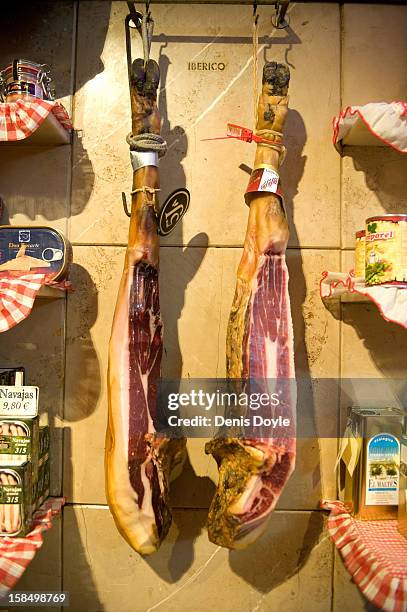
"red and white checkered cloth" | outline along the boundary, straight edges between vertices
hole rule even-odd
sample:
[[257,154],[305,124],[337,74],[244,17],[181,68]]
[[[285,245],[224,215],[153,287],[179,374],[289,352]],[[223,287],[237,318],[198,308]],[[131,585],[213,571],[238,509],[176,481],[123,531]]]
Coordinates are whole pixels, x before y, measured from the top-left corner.
[[52,112],[61,124],[63,128],[69,131],[72,129],[72,124],[68,114],[64,107],[59,102],[43,100],[26,100],[22,99],[12,102],[0,103],[0,141],[16,141],[24,139],[31,135],[35,131],[51,112]]
[[32,309],[36,295],[45,281],[45,274],[26,274],[16,277],[4,277],[0,278],[0,332],[7,331],[25,319],[30,313]]
[[43,539],[42,532],[51,528],[52,524],[52,517],[59,514],[65,501],[63,498],[48,498],[34,515],[34,528],[27,536],[22,538],[16,537],[0,537],[0,597],[5,595],[17,582],[43,543]]
[[27,318],[31,311],[36,297],[39,291],[44,284],[64,291],[66,290],[73,291],[70,281],[62,281],[58,282],[50,280],[45,274],[34,274],[30,273],[17,276],[8,276],[0,277],[0,333],[10,329]]
[[329,501],[325,500],[320,503],[322,508],[331,511],[328,520],[328,530],[344,561],[346,567],[358,587],[365,597],[382,610],[389,612],[405,612],[407,608],[407,540],[399,533],[396,520],[368,521],[357,520],[351,517],[344,504],[338,501]]

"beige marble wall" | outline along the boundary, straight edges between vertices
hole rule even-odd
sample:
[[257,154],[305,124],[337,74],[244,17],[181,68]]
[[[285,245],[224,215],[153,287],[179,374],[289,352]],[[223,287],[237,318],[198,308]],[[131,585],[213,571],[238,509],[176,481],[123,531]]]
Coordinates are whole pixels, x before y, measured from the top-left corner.
[[[42,18],[30,13],[33,29],[24,35],[23,14],[6,15],[10,37],[0,42],[2,64],[19,55],[52,63],[61,97],[73,115],[75,131],[72,145],[58,148],[0,147],[0,194],[6,202],[10,223],[49,224],[67,233],[75,248],[71,278],[76,290],[65,300],[37,302],[31,318],[1,338],[1,363],[25,363],[30,381],[41,386],[41,409],[48,411],[53,431],[53,493],[63,492],[68,502],[62,520],[45,536],[46,542],[21,583],[22,588],[63,588],[71,592],[71,610],[135,612],[214,609],[260,612],[283,608],[297,612],[353,609],[362,611],[366,607],[334,551],[318,507],[320,497],[335,497],[334,467],[337,440],[320,438],[321,432],[339,423],[341,397],[309,387],[310,377],[362,376],[366,377],[405,376],[406,333],[380,319],[373,305],[324,306],[320,300],[318,282],[321,271],[352,268],[353,233],[371,213],[406,210],[402,180],[407,159],[384,149],[346,148],[342,159],[331,145],[331,119],[343,104],[403,97],[405,78],[407,10],[403,7],[294,3],[289,8],[290,29],[277,31],[271,26],[271,7],[260,7],[259,68],[269,58],[290,63],[292,76],[286,136],[288,155],[282,170],[291,230],[288,259],[295,340],[295,358],[300,390],[298,408],[312,420],[316,437],[298,441],[297,468],[282,496],[265,537],[246,552],[232,553],[209,544],[204,524],[217,477],[215,462],[203,452],[204,440],[188,440],[188,465],[172,487],[174,523],[169,536],[156,556],[142,560],[118,535],[105,501],[103,464],[106,406],[107,343],[127,239],[128,221],[122,210],[121,191],[130,189],[131,171],[125,139],[130,124],[123,23],[127,11],[126,2],[82,1],[78,2],[41,2]],[[254,149],[250,144],[223,141],[205,142],[201,139],[224,135],[227,121],[253,126],[251,6],[153,5],[156,25],[151,55],[161,63],[162,87],[159,101],[169,150],[161,165],[163,199],[175,188],[186,185],[191,192],[191,209],[172,235],[162,241],[160,283],[165,332],[164,376],[216,377],[225,375],[225,332],[247,217],[242,195],[249,177],[240,165],[252,166]],[[225,70],[213,72],[188,71],[188,61],[225,62]]]

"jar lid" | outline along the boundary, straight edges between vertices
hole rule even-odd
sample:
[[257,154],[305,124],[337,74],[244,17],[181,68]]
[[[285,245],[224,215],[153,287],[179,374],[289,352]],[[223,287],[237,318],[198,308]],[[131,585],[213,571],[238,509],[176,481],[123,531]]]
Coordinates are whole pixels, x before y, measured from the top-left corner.
[[376,221],[392,221],[396,222],[401,221],[407,221],[407,214],[393,214],[389,213],[389,214],[380,215],[372,217],[366,219],[366,223],[368,223]]

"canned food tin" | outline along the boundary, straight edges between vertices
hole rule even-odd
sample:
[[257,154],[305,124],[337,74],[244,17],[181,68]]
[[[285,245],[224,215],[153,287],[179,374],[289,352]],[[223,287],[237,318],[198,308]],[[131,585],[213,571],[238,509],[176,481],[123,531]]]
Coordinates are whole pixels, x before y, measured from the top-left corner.
[[403,435],[400,441],[401,445],[400,466],[400,478],[399,497],[398,520],[398,528],[401,534],[407,539],[407,436]]
[[46,65],[33,62],[29,60],[20,59],[16,59],[0,73],[0,90],[2,99],[8,102],[21,97],[31,97],[53,101],[55,98],[55,94],[50,73],[50,68]]
[[31,527],[33,507],[32,492],[32,480],[31,482],[32,471],[30,462],[26,462],[19,466],[0,467],[0,536],[25,536],[30,531]]
[[366,233],[364,229],[360,231],[356,232],[355,255],[355,263],[354,272],[356,277],[365,277],[365,243]]
[[22,272],[40,273],[45,274],[48,280],[61,280],[67,278],[72,258],[72,249],[69,241],[53,228],[44,227],[0,226],[0,276],[19,276]]
[[397,408],[368,408],[352,407],[342,443],[337,465],[338,486],[340,493],[340,499],[348,506],[355,517],[362,520],[377,520],[397,518],[399,500],[400,440],[404,426],[405,412]]
[[366,219],[366,236],[365,281],[366,285],[381,285],[385,284],[396,285],[407,285],[407,215],[403,214],[399,215],[387,214]]

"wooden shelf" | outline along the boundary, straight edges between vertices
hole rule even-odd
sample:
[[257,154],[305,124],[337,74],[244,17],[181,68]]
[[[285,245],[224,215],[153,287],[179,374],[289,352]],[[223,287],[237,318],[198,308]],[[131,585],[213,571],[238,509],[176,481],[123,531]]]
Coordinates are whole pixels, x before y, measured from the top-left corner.
[[353,271],[347,273],[324,271],[320,281],[320,296],[326,307],[329,308],[328,304],[333,302],[350,303],[370,303],[376,305],[381,315],[385,320],[399,325],[407,330],[407,287],[399,285],[365,286],[364,278],[357,278],[353,276]]
[[323,298],[325,300],[338,300],[342,303],[367,303],[372,302],[368,296],[362,295],[358,293],[347,291],[345,291],[341,294]]
[[66,295],[66,290],[62,290],[51,286],[42,286],[40,290],[37,295],[37,298],[48,299],[64,299]]

